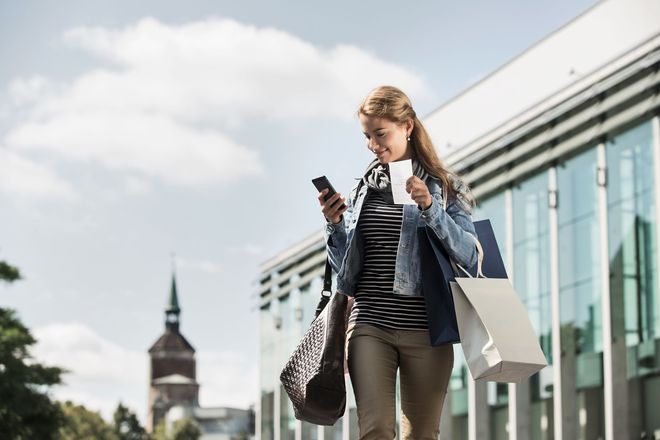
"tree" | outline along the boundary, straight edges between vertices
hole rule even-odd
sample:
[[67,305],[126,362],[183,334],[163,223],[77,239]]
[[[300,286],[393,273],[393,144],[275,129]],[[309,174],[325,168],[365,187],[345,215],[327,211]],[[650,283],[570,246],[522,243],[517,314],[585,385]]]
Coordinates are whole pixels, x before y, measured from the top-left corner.
[[114,431],[120,440],[144,440],[148,438],[145,429],[140,424],[136,414],[126,407],[119,403],[113,415],[114,425]]
[[[65,419],[61,409],[48,395],[49,387],[61,383],[61,374],[65,371],[56,367],[48,367],[34,361],[30,355],[29,348],[37,342],[12,309],[0,308],[0,397],[0,433],[2,437],[20,440],[37,438],[47,440],[57,438],[57,434]],[[22,278],[18,269],[0,260],[0,280],[9,283]]]
[[155,429],[152,435],[152,440],[198,440],[202,434],[201,430],[195,421],[188,418],[177,420],[172,426],[171,433],[167,434],[165,420],[161,420]]
[[190,419],[187,418],[176,421],[173,425],[171,440],[198,440],[201,436],[202,432],[196,422]]
[[21,279],[22,277],[18,269],[10,265],[4,261],[0,261],[0,280],[10,283],[17,280]]
[[151,435],[152,439],[153,440],[169,440],[167,435],[166,434],[166,429],[165,420],[161,419],[154,429]]
[[94,412],[87,409],[81,405],[76,405],[69,401],[60,405],[65,416],[66,420],[65,425],[60,430],[60,436],[61,440],[120,440],[120,438],[115,432],[112,426],[103,419],[98,412]]

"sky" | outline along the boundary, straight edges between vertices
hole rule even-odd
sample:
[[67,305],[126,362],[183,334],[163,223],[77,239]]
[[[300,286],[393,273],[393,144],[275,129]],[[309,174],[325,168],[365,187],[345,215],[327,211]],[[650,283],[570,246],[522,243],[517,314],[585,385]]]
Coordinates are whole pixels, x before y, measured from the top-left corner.
[[196,349],[201,406],[249,407],[258,397],[258,318],[255,293],[258,265],[324,226],[311,178],[326,174],[338,191],[345,193],[370,160],[355,112],[362,98],[375,86],[391,83],[408,93],[419,116],[427,114],[597,3],[592,0],[390,2],[218,1],[19,1],[0,0],[0,259],[19,267],[25,279],[10,285],[0,285],[0,306],[14,308],[39,341],[32,352],[39,361],[68,368],[64,385],[54,388],[53,397],[83,404],[108,418],[120,400],[145,420],[149,374],[147,350],[164,331],[164,310],[175,266],[181,313],[181,331]]

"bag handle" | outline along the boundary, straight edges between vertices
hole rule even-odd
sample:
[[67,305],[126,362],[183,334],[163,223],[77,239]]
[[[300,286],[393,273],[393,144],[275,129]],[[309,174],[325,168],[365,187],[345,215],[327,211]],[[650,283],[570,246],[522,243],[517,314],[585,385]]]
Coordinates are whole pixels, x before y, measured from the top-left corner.
[[[482,277],[483,278],[487,278],[482,271],[482,266],[484,254],[483,249],[477,237],[470,233],[467,233],[474,239],[477,249],[478,258],[477,265],[477,271],[476,278]],[[451,264],[459,268],[470,278],[475,278],[467,270],[457,263],[450,259]],[[457,272],[455,268],[455,272]]]
[[332,293],[332,271],[329,260],[329,257],[326,257],[326,261],[325,268],[323,289],[321,292],[321,297],[316,309],[315,314],[315,319],[321,313],[327,304],[329,300]]
[[[482,265],[484,254],[482,247],[477,237],[470,233],[468,233],[475,241],[477,248],[478,255],[477,268],[477,279],[480,274],[482,278],[487,278],[482,272]],[[456,267],[460,268],[469,278],[474,278],[467,270],[460,265],[449,258],[450,263],[453,266],[454,272],[457,272]],[[442,186],[441,186],[443,202],[444,206],[443,207],[446,211],[448,200],[448,191]]]

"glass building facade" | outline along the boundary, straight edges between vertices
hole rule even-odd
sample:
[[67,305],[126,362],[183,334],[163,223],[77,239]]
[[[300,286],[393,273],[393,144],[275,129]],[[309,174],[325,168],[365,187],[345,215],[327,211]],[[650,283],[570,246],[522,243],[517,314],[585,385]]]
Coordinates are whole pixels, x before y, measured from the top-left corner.
[[[535,129],[519,139],[499,140],[501,153],[449,164],[470,183],[478,202],[472,219],[490,219],[509,276],[528,313],[549,366],[521,384],[473,382],[458,344],[440,431],[440,439],[545,439],[581,440],[660,439],[660,284],[658,259],[660,198],[660,85],[660,48],[656,48],[654,62],[645,61],[601,90],[603,96],[588,95],[579,106],[567,107],[541,122],[530,122]],[[325,249],[320,233],[262,265],[260,292],[261,321],[260,402],[257,425],[258,439],[358,439],[355,403],[347,376],[349,394],[346,416],[333,427],[318,427],[294,420],[291,406],[278,381],[279,371],[312,319],[321,288]]]

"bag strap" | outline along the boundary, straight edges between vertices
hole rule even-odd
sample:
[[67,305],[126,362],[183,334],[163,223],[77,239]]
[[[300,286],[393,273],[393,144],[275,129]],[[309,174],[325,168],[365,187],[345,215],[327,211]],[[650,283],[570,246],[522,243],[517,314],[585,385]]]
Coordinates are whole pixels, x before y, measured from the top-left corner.
[[322,296],[324,292],[328,292],[329,297],[332,291],[332,269],[329,261],[329,257],[326,257],[324,280],[323,291],[321,292]]
[[[482,271],[482,266],[484,254],[483,249],[477,237],[476,237],[470,233],[467,233],[474,239],[477,249],[478,258],[477,265],[477,271],[476,278],[483,277],[481,278],[486,278]],[[457,263],[450,259],[451,264],[454,266],[455,273],[457,267],[461,269],[469,278],[475,278],[467,270]]]
[[316,309],[315,313],[315,317],[318,317],[323,310],[327,304],[329,300],[332,293],[332,269],[329,261],[329,257],[326,257],[326,261],[325,268],[323,289],[321,292],[321,297]]

